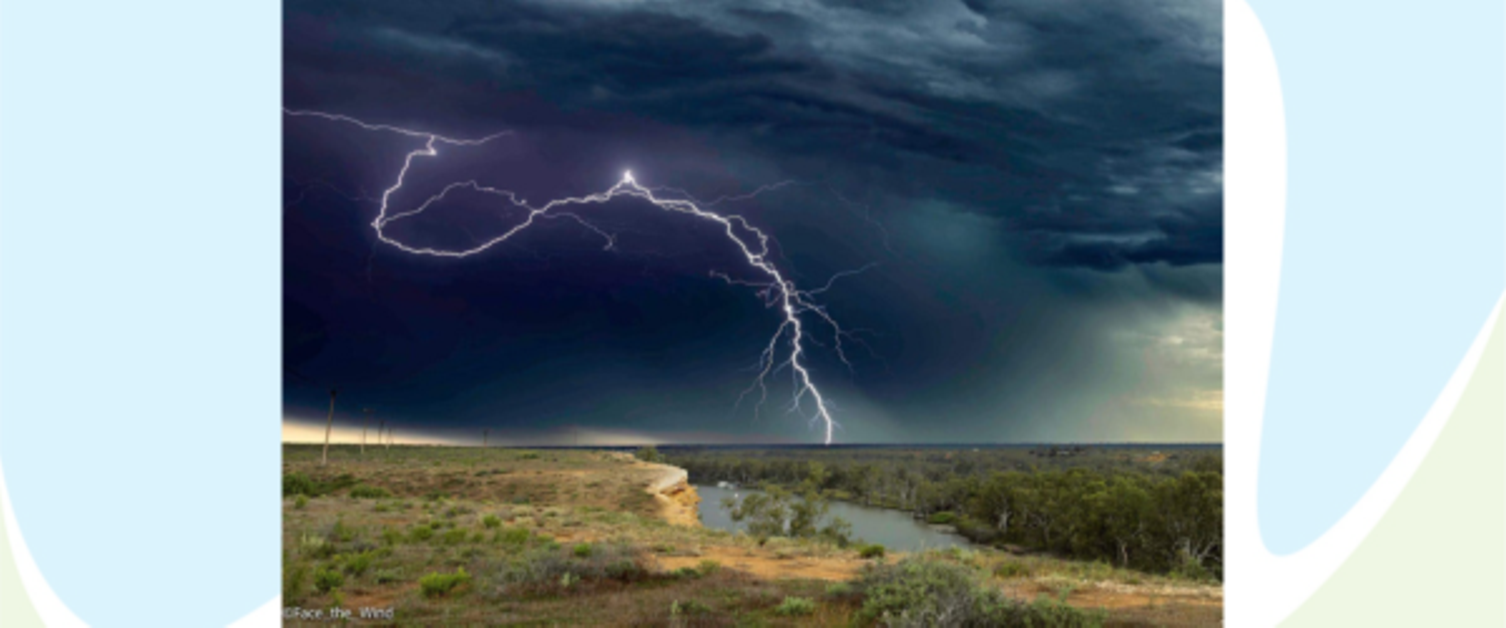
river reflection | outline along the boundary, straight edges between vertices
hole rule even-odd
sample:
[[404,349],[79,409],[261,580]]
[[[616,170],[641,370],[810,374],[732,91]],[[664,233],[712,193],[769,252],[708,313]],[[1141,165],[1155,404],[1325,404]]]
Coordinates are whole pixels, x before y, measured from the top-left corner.
[[[895,510],[868,507],[845,502],[831,501],[828,517],[840,517],[851,523],[853,537],[869,543],[878,543],[891,550],[909,552],[927,549],[970,546],[970,542],[961,536],[935,528],[913,518],[909,514]],[[699,512],[703,525],[709,528],[728,530],[746,530],[746,523],[735,523],[731,521],[728,511],[722,507],[723,497],[742,496],[760,492],[755,490],[719,488],[715,486],[695,486],[700,498]]]

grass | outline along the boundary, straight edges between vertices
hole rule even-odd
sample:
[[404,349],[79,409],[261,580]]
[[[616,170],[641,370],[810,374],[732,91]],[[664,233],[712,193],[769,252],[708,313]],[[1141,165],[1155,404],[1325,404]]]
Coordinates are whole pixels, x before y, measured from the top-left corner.
[[[877,595],[858,578],[849,583],[751,575],[744,561],[763,561],[775,572],[827,561],[846,562],[855,574],[863,558],[890,557],[882,546],[840,548],[820,541],[773,538],[763,545],[748,537],[717,530],[671,526],[657,517],[658,503],[644,489],[653,473],[618,455],[579,449],[541,453],[495,448],[394,447],[390,450],[369,448],[363,458],[356,449],[332,445],[329,466],[318,465],[318,447],[286,447],[284,486],[291,506],[284,514],[284,601],[309,608],[328,607],[340,595],[353,606],[376,600],[395,607],[398,625],[612,625],[841,626],[874,624],[863,612]],[[1092,564],[988,551],[927,553],[922,560],[962,568],[977,588],[1020,589],[1019,600],[1033,599],[1036,589],[1053,594],[1069,584],[1090,591],[1093,582],[1145,582],[1147,586],[1175,585],[1184,581]],[[1054,596],[1032,602],[1016,601],[1009,608],[1040,618],[1077,611]],[[875,569],[891,568],[908,557],[896,555],[897,562],[867,561]],[[358,497],[369,490],[384,497]]]

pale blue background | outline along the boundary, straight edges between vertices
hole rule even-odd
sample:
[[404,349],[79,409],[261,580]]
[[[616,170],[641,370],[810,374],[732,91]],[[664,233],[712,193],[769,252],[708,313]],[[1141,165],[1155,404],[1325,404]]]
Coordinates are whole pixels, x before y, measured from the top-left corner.
[[1376,480],[1420,422],[1483,325],[1503,287],[1503,138],[1503,87],[1506,19],[1500,0],[1436,3],[1386,1],[1357,3],[1252,0],[1278,61],[1287,128],[1288,196],[1280,287],[1258,482],[1258,516],[1263,539],[1272,553],[1289,554],[1307,546],[1340,519]]
[[279,591],[279,353],[280,7],[278,2],[9,2],[0,9],[0,341],[0,458],[21,530],[42,573],[66,606],[95,626],[223,626],[272,599]]

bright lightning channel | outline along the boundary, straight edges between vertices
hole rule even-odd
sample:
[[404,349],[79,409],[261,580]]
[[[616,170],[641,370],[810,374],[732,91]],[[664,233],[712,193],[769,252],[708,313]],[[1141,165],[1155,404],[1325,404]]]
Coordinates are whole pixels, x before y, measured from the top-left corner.
[[[851,369],[841,342],[848,334],[825,309],[810,298],[832,287],[830,282],[815,291],[802,291],[768,260],[770,237],[738,215],[713,213],[693,200],[658,198],[651,189],[638,185],[630,171],[624,171],[622,180],[607,190],[589,195],[552,200],[540,206],[531,205],[513,192],[482,185],[473,180],[450,183],[413,209],[393,211],[391,197],[402,188],[415,159],[438,157],[440,145],[463,147],[480,146],[510,133],[498,133],[475,139],[460,139],[383,124],[372,124],[347,116],[318,111],[283,109],[288,116],[310,117],[351,124],[369,131],[389,132],[425,141],[423,147],[408,152],[393,184],[384,190],[380,198],[380,211],[371,224],[380,241],[409,254],[457,258],[474,255],[508,240],[533,225],[536,219],[569,218],[604,238],[608,251],[614,247],[616,237],[564,208],[572,206],[600,205],[621,196],[639,198],[669,212],[685,214],[721,225],[728,239],[739,248],[750,266],[768,279],[762,283],[736,280],[714,271],[710,273],[731,284],[755,287],[768,306],[779,306],[782,322],[759,357],[756,380],[739,396],[739,402],[756,389],[760,392],[757,408],[767,399],[767,377],[785,368],[791,369],[794,386],[789,411],[802,412],[807,398],[813,407],[810,420],[822,422],[825,444],[830,445],[837,423],[831,414],[830,403],[817,387],[804,360],[807,331],[802,316],[809,313],[832,328],[838,357]],[[524,220],[505,232],[470,248],[444,249],[406,244],[386,234],[386,228],[393,222],[419,215],[457,189],[466,189],[497,197],[528,213]],[[831,281],[872,268],[872,264],[857,270],[837,274]],[[788,348],[783,360],[779,360],[782,339]],[[754,243],[739,234],[738,228],[753,235]],[[748,197],[783,184],[762,187]]]

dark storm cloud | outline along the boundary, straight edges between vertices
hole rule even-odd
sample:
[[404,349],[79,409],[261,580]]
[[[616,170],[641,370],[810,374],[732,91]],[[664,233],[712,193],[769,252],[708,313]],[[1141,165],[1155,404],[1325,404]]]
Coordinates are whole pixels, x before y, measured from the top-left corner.
[[[936,198],[999,220],[1000,235],[1033,263],[1112,270],[1131,264],[1218,264],[1222,258],[1220,9],[1217,2],[1067,3],[1041,0],[1028,2],[915,3],[817,2],[762,6],[745,2],[655,3],[579,2],[289,3],[288,101],[338,99],[323,88],[337,85],[343,94],[380,93],[388,108],[420,114],[437,104],[477,125],[516,126],[520,119],[495,113],[496,92],[532,93],[565,109],[622,112],[707,134],[776,165],[785,176],[888,189],[884,211],[902,211],[903,199]],[[419,92],[391,89],[392,82],[409,79],[430,85]]]
[[[466,137],[513,130],[506,142],[476,150],[447,150],[441,172],[424,160],[394,201],[412,203],[454,177],[475,177],[537,199],[602,190],[630,166],[645,184],[675,186],[707,199],[783,180],[797,183],[734,208],[774,236],[777,264],[803,287],[820,286],[836,273],[877,263],[873,270],[837,282],[820,300],[857,336],[847,345],[853,368],[834,358],[830,335],[813,336],[811,365],[847,426],[841,440],[1219,439],[1213,401],[1220,386],[1222,262],[1221,8],[1218,2],[620,2],[469,0],[423,3],[387,1],[288,2],[285,25],[285,103]],[[481,425],[543,431],[577,423],[614,431],[750,434],[770,441],[804,433],[804,419],[781,414],[788,397],[772,398],[761,419],[731,410],[778,321],[750,291],[706,274],[747,272],[712,230],[623,200],[590,215],[619,239],[613,251],[569,221],[537,225],[526,237],[469,260],[405,256],[375,242],[369,222],[411,141],[290,117],[285,137],[289,201],[284,220],[286,406],[291,417],[322,417],[333,384],[401,426],[464,430]],[[405,239],[470,244],[509,216],[460,195],[424,218],[395,226]]]

